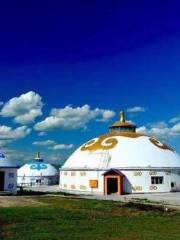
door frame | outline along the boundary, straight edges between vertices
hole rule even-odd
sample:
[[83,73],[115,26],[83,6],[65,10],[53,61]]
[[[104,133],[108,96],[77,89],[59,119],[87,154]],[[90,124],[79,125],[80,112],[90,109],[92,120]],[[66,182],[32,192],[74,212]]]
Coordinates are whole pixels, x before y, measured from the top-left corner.
[[104,195],[108,195],[108,185],[107,183],[108,179],[112,178],[116,178],[117,180],[117,185],[118,183],[117,189],[117,193],[118,195],[122,195],[123,193],[123,174],[120,172],[116,170],[113,170],[113,169],[103,174],[104,176]]

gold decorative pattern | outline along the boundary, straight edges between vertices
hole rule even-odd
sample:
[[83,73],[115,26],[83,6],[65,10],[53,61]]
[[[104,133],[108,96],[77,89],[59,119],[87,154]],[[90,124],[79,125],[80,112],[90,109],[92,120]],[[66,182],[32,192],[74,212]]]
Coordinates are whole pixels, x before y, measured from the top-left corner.
[[140,171],[135,171],[134,174],[134,176],[141,176],[142,174],[142,172]]
[[86,176],[86,172],[85,171],[81,171],[80,174],[80,176]]
[[93,140],[90,141],[84,145],[81,149],[81,151],[85,151],[90,150],[88,151],[104,150],[108,150],[113,148],[117,145],[118,141],[116,138],[104,136],[101,136],[100,138]]
[[157,190],[157,186],[152,185],[148,188],[151,190]]
[[133,186],[133,190],[136,191],[142,191],[142,186]]
[[80,185],[80,189],[82,190],[86,190],[86,186],[82,185]]
[[155,171],[149,171],[149,175],[152,176],[153,175],[157,175],[157,172]]
[[152,143],[157,147],[161,149],[173,151],[173,149],[169,146],[163,143],[162,143],[156,139],[154,138],[149,138],[150,142]]
[[118,136],[133,138],[135,138],[140,137],[145,135],[134,132],[125,132],[123,133],[109,133],[105,135],[103,135],[98,138],[91,140],[81,147],[81,151],[89,151],[104,150],[108,150],[113,148],[117,145],[118,141],[115,137]]
[[[104,150],[108,150],[113,148],[117,145],[118,141],[116,138],[117,135],[117,137],[120,136],[130,138],[137,138],[142,136],[146,136],[146,135],[134,132],[123,132],[119,133],[111,132],[107,134],[94,139],[89,141],[81,147],[81,151],[89,151]],[[154,138],[150,137],[149,140],[152,144],[161,149],[166,150],[174,151],[171,147],[161,142]]]

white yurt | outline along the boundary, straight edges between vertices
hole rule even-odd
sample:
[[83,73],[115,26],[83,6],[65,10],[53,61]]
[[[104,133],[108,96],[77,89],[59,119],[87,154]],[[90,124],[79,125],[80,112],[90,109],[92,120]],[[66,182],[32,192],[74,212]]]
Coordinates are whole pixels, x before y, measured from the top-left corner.
[[40,157],[40,153],[38,152],[36,158],[35,156],[34,160],[28,163],[27,163],[18,169],[18,174],[17,172],[18,177],[17,184],[18,182],[18,186],[30,186],[49,185],[53,185],[58,183],[59,174],[56,168],[50,164],[43,161],[43,158]]
[[17,165],[11,161],[1,152],[0,153],[0,194],[3,193],[9,193],[16,194],[17,190]]
[[69,157],[60,170],[60,190],[66,192],[88,194],[110,194],[114,193],[118,194],[131,193],[152,193],[163,192],[180,191],[180,157],[172,148],[153,137],[147,136],[136,132],[136,126],[130,123],[125,121],[125,116],[124,112],[121,112],[119,121],[110,126],[107,134],[94,138],[81,146]]

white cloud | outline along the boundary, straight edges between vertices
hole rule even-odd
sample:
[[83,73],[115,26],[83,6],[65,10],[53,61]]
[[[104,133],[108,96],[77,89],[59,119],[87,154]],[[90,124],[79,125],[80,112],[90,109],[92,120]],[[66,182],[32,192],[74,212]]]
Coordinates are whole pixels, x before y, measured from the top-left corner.
[[48,149],[53,150],[65,150],[73,148],[75,146],[72,144],[59,144],[56,142],[52,140],[46,140],[44,141],[36,141],[32,143],[33,145],[40,146],[49,146]]
[[53,150],[64,150],[71,149],[75,146],[72,144],[68,144],[70,145],[66,144],[58,144],[52,147]]
[[38,136],[43,136],[47,135],[46,132],[40,132],[39,131]]
[[17,150],[8,148],[3,148],[3,151],[7,157],[9,159],[16,163],[16,164],[21,165],[25,162],[27,162],[31,161],[34,157],[32,154],[32,152],[24,151]]
[[40,146],[47,146],[56,144],[56,142],[52,140],[46,140],[44,141],[37,141],[33,142],[33,145]]
[[150,127],[152,128],[156,128],[163,129],[168,127],[166,126],[168,126],[166,122],[162,121],[159,121],[159,122],[149,124]]
[[[35,155],[36,154],[31,152],[33,151],[29,151],[17,150],[8,148],[4,147],[6,148],[3,148],[3,152],[7,157],[7,158],[11,160],[17,164],[21,165],[30,161],[32,161],[33,158],[34,160]],[[44,159],[45,156],[45,160],[46,160],[50,163],[55,163],[59,164],[63,161],[68,158],[68,155],[64,154],[59,154],[59,152],[50,152],[50,154],[47,150],[47,152],[42,152],[41,155]]]
[[135,113],[144,112],[147,110],[143,107],[139,106],[135,106],[131,108],[128,108],[127,111],[129,113]]
[[32,130],[26,127],[28,126],[22,126],[14,129],[10,127],[4,125],[0,125],[0,139],[2,140],[6,140],[10,139],[15,140],[17,139],[26,137],[31,131]]
[[178,135],[180,135],[180,123],[178,123],[171,128],[173,130],[171,131]]
[[98,118],[97,121],[102,122],[106,122],[110,120],[111,118],[115,116],[115,112],[111,110],[101,110],[102,112],[102,116],[99,120]]
[[175,116],[177,117],[171,118],[169,122],[174,124],[175,123],[180,122],[180,115]]
[[3,117],[14,117],[14,121],[18,123],[25,124],[33,122],[37,117],[42,115],[42,110],[43,104],[40,95],[32,91],[30,91],[26,93],[19,96],[20,97],[15,97],[9,100],[9,101],[5,103],[0,113]]
[[0,140],[0,146],[1,148],[7,146],[8,144],[12,142],[12,140],[8,140],[4,139],[6,140]]
[[68,129],[66,130],[74,129],[85,128],[87,123],[91,121],[92,120],[96,120],[98,119],[102,121],[107,121],[111,119],[115,114],[114,112],[110,110],[100,109],[98,108],[91,110],[89,105],[85,105],[83,106],[74,108],[70,106],[67,106],[64,108],[57,109],[57,108],[52,109],[49,117],[46,118],[42,121],[35,124],[34,129],[38,131],[48,131],[56,129]]
[[172,127],[168,127],[165,123],[164,126],[164,127],[158,123],[156,125],[155,123],[153,127],[140,126],[142,127],[137,128],[137,132],[146,134],[152,136],[158,137],[160,139],[164,140],[168,140],[176,137],[180,137],[180,123],[177,124]]

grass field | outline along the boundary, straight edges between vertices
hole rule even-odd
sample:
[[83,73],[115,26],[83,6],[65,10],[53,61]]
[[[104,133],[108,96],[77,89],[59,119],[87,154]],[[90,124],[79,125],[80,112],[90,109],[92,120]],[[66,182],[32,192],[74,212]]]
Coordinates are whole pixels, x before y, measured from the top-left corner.
[[180,214],[175,212],[170,212],[166,213],[158,210],[151,210],[147,211],[134,208],[130,206],[124,206],[124,204],[118,202],[76,199],[72,199],[57,197],[37,197],[37,196],[32,199],[37,202],[37,206],[31,204],[20,207],[16,206],[0,208],[0,239],[3,240],[21,240],[25,239],[30,240],[59,240],[63,239],[70,240],[90,240],[99,240],[138,239],[155,239],[159,240],[164,239],[166,240],[171,239],[173,240],[180,239]]

